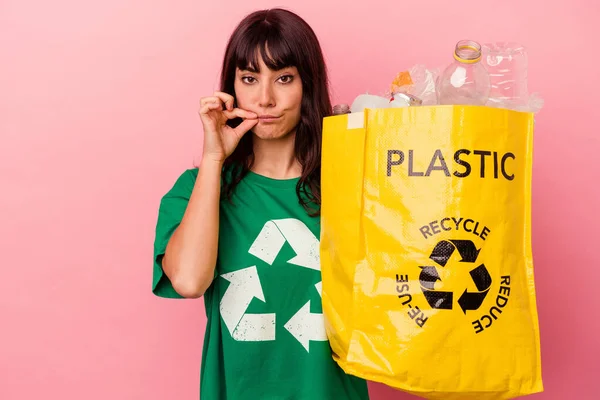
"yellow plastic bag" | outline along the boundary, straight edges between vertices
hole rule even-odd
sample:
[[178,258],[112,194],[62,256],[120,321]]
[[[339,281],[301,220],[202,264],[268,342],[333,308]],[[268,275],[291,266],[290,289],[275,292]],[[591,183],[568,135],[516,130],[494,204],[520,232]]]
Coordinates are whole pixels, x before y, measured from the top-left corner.
[[501,109],[471,106],[432,106],[374,110],[326,118],[323,131],[321,259],[323,279],[322,298],[327,331],[336,361],[348,373],[385,384],[430,399],[492,399],[510,398],[542,391],[540,345],[530,238],[533,115]]

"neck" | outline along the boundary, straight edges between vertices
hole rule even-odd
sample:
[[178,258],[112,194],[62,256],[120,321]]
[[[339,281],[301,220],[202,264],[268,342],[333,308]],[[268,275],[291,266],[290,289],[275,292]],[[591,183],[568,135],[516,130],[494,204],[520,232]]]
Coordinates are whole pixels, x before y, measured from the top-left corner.
[[265,140],[254,136],[253,140],[254,162],[252,167],[252,171],[258,174],[274,179],[287,179],[300,177],[302,173],[302,168],[295,156],[295,133],[292,133],[282,138]]

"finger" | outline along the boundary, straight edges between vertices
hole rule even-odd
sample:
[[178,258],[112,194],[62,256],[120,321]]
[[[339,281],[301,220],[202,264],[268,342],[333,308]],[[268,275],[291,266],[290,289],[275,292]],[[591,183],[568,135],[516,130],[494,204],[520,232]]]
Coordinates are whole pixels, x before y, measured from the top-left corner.
[[207,104],[212,103],[218,104],[222,102],[221,101],[218,97],[212,96],[210,97],[205,97],[200,100],[200,105],[203,106]]
[[211,111],[216,110],[220,110],[222,105],[213,103],[209,103],[203,106],[202,106],[199,112],[201,115],[206,114]]
[[258,119],[246,119],[239,125],[233,130],[235,134],[238,138],[240,138],[247,132],[254,127],[258,123]]
[[213,95],[214,97],[218,97],[226,105],[226,109],[230,111],[233,110],[234,101],[234,97],[226,93],[218,91],[215,91]]
[[258,115],[252,112],[244,110],[237,108],[236,108],[231,111],[224,110],[225,115],[228,119],[232,119],[237,117],[247,119],[257,119]]

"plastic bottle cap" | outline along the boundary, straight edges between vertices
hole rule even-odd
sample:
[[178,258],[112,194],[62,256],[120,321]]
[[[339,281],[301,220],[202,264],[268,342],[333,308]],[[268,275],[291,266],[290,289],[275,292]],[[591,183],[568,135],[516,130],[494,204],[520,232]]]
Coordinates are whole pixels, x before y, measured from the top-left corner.
[[455,48],[454,57],[459,62],[467,64],[471,64],[479,62],[481,59],[481,48],[480,44],[474,41],[468,40],[464,40],[458,42]]

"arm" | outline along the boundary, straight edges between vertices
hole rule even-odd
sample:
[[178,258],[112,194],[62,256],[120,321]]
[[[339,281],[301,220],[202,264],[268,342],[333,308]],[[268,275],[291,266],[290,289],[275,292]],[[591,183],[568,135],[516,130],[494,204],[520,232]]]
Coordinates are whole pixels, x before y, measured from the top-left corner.
[[174,289],[182,296],[188,298],[197,298],[203,295],[213,280],[216,263],[218,248],[220,183],[222,163],[208,158],[203,158],[192,193],[181,223],[174,232],[168,244],[162,262],[163,270],[172,283]]
[[[162,261],[162,269],[171,282],[174,290],[184,298],[197,298],[203,295],[214,279],[218,249],[219,225],[219,210],[221,183],[221,172],[224,161],[234,150],[242,136],[258,123],[256,114],[234,107],[234,98],[226,93],[215,92],[213,96],[201,99],[199,112],[204,129],[204,149],[201,165],[185,211],[180,223],[169,240]],[[242,122],[235,128],[229,127],[227,121],[234,118],[242,118]]]

